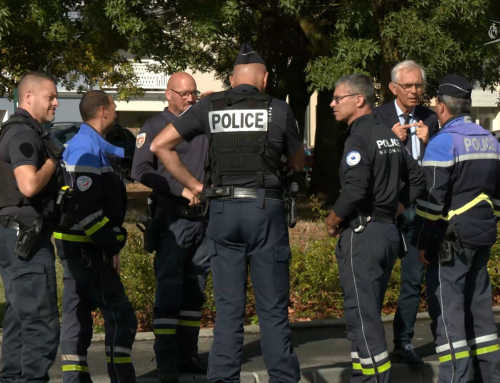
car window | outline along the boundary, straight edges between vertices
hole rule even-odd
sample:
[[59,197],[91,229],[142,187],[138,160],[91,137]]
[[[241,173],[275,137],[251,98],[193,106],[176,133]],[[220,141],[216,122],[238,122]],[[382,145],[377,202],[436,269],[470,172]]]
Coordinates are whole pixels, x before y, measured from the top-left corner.
[[63,143],[65,143],[72,139],[78,131],[80,129],[77,127],[73,127],[71,128],[66,130],[62,130],[56,133],[56,135],[57,139]]
[[128,137],[124,130],[117,130],[110,131],[106,136],[106,140],[113,145],[118,146],[123,145],[128,141]]

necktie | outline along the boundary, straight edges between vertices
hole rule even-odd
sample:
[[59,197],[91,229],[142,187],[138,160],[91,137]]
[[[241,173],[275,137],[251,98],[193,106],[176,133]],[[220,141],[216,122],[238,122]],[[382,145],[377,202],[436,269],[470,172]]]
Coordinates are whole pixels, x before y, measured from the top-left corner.
[[[407,138],[407,147],[410,152],[415,160],[420,160],[420,142],[417,136],[416,135],[416,127],[411,127],[409,130]],[[410,123],[411,116],[408,114],[403,114],[402,116],[404,120],[405,125]]]

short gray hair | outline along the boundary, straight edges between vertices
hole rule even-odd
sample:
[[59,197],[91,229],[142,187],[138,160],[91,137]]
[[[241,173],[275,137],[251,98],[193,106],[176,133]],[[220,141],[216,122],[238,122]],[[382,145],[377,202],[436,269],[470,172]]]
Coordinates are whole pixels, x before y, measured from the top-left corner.
[[394,67],[391,72],[391,81],[397,84],[399,76],[399,72],[402,70],[407,69],[417,68],[421,70],[422,77],[425,83],[426,76],[425,78],[425,72],[422,66],[411,60],[408,60],[401,62]]
[[349,93],[353,93],[358,94],[363,96],[367,105],[372,109],[375,99],[375,91],[373,83],[371,79],[367,76],[363,74],[359,73],[348,75],[341,78],[336,82],[335,87],[336,88],[341,85],[345,85]]
[[466,114],[470,114],[472,101],[471,99],[467,99],[454,97],[447,95],[438,95],[438,101],[444,104],[447,108],[451,115]]

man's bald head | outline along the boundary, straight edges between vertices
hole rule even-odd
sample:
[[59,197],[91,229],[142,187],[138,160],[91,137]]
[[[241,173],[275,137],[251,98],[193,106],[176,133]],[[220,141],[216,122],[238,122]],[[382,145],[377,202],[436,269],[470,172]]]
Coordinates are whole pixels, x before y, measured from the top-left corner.
[[196,83],[194,79],[190,74],[183,72],[178,72],[171,75],[167,84],[166,97],[169,103],[168,108],[173,114],[179,115],[185,111],[190,106],[196,103],[197,99],[197,94]]
[[23,75],[17,86],[17,90],[19,102],[19,107],[26,110],[37,120],[41,123],[53,121],[56,108],[59,104],[57,100],[57,90],[55,80],[48,74],[41,72],[28,72]]
[[233,88],[239,85],[245,84],[252,85],[258,88],[261,92],[265,90],[267,83],[268,73],[265,65],[258,63],[254,63],[250,64],[245,64],[235,65],[233,70],[233,74],[230,78],[230,81]]

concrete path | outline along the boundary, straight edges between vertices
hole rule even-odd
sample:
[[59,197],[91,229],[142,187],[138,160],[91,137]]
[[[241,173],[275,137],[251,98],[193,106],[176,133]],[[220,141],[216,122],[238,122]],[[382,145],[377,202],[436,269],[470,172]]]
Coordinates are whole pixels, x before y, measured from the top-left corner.
[[[293,343],[300,362],[303,376],[301,381],[311,383],[348,383],[350,374],[350,342],[346,340],[345,327],[341,325],[326,327],[302,327],[293,327]],[[416,383],[424,383],[436,382],[438,364],[430,331],[428,319],[420,319],[417,323],[415,329],[414,345],[418,354],[425,358],[426,364],[424,368],[412,369],[400,364],[393,364],[393,382]],[[246,333],[243,351],[241,383],[259,383],[268,381],[260,348],[260,334],[255,331],[255,327],[250,327]],[[153,344],[151,334],[140,334],[134,345],[134,350],[132,355],[139,383],[157,383],[156,366],[154,359]],[[92,343],[88,357],[92,378],[95,383],[108,382],[104,349],[104,342],[97,340]],[[200,336],[199,347],[201,356],[206,359],[212,342],[212,336]],[[62,375],[59,355],[51,371],[51,382],[61,382]],[[392,351],[392,321],[388,317],[384,323],[389,351]],[[207,382],[206,378],[202,376],[182,376],[181,382]],[[496,313],[497,323],[500,323],[500,314]],[[205,330],[202,335],[208,335]]]

